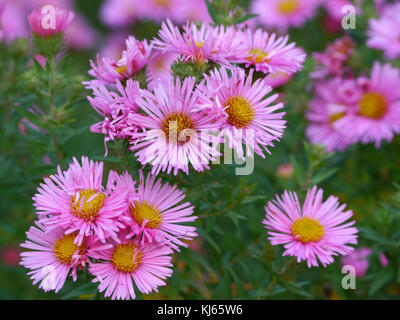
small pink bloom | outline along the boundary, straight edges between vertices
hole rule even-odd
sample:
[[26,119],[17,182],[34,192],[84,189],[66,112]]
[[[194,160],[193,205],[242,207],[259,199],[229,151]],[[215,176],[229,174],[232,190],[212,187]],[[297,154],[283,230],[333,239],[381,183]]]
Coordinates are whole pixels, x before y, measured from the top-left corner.
[[53,36],[65,31],[67,25],[71,22],[75,15],[74,12],[67,9],[62,9],[49,5],[41,8],[37,8],[28,15],[28,19],[29,25],[33,33],[42,37],[48,37]]
[[385,267],[389,264],[389,260],[388,259],[384,253],[385,252],[380,252],[379,255],[379,259],[382,266]]
[[341,259],[342,266],[350,265],[354,267],[356,272],[356,277],[364,277],[366,273],[369,266],[368,258],[372,252],[370,248],[363,247],[353,251],[353,252],[346,256]]
[[20,260],[20,256],[21,250],[20,248],[16,246],[9,245],[4,247],[1,250],[1,261],[5,264],[3,265],[12,266],[17,266]]
[[294,169],[291,163],[289,162],[280,165],[277,170],[277,175],[282,178],[285,179],[287,179],[293,176],[294,172]]

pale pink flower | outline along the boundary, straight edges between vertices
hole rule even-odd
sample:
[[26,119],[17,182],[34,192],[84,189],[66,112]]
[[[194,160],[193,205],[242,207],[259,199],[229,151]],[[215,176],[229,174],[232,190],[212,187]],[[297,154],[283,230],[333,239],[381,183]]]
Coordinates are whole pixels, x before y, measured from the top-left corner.
[[296,43],[288,43],[288,36],[277,37],[276,34],[271,34],[261,29],[256,29],[255,31],[249,30],[237,34],[237,36],[242,39],[242,43],[236,57],[235,62],[244,63],[246,67],[253,66],[257,71],[261,71],[265,73],[274,73],[278,72],[295,73],[301,69],[306,58],[306,55],[303,49],[296,47]]
[[77,268],[84,268],[85,264],[88,260],[86,254],[86,242],[84,241],[79,245],[74,242],[76,234],[72,233],[66,234],[64,229],[58,227],[48,232],[43,232],[44,228],[40,223],[36,223],[38,227],[32,226],[26,234],[28,240],[21,244],[22,247],[30,250],[21,253],[21,265],[31,270],[28,274],[33,281],[34,285],[40,282],[39,289],[43,289],[45,292],[53,290],[57,293],[63,286],[69,274],[75,282],[77,278]]
[[358,103],[363,93],[362,87],[358,84],[356,80],[350,79],[346,80],[339,78],[326,80],[316,84],[314,96],[310,102],[306,117],[309,122],[306,131],[309,140],[314,144],[321,144],[325,147],[327,152],[337,151],[342,151],[347,148],[350,144],[355,142],[357,137],[352,134],[352,130],[344,130],[343,125],[348,123],[349,117],[356,112]]
[[172,249],[162,244],[153,243],[147,244],[142,244],[136,241],[126,240],[122,232],[119,242],[110,241],[106,244],[99,243],[92,245],[88,253],[91,257],[96,259],[96,263],[91,263],[89,267],[89,272],[96,277],[92,282],[99,282],[98,290],[104,293],[105,297],[111,296],[112,299],[125,299],[123,300],[135,299],[136,296],[133,284],[135,284],[138,290],[144,294],[148,294],[154,291],[158,293],[158,287],[166,285],[165,278],[172,276]]
[[77,233],[75,241],[79,246],[83,242],[85,237],[96,235],[100,240],[104,242],[106,238],[111,237],[116,238],[118,230],[125,227],[121,222],[117,218],[126,211],[126,203],[127,191],[122,188],[116,188],[109,182],[105,189],[102,184],[103,170],[103,163],[90,160],[86,157],[82,157],[82,167],[75,157],[68,169],[63,172],[59,166],[57,174],[44,179],[44,183],[41,183],[37,193],[33,198],[36,211],[41,223],[45,226],[47,232],[62,227],[66,234]]
[[214,137],[209,130],[218,130],[220,126],[216,114],[207,110],[200,110],[198,93],[194,89],[196,79],[188,76],[183,82],[178,78],[170,80],[168,88],[160,85],[154,89],[154,94],[146,90],[142,90],[141,96],[136,102],[145,115],[137,113],[129,116],[132,121],[142,128],[144,132],[139,132],[133,135],[130,149],[135,152],[139,162],[144,165],[148,163],[152,165],[152,173],[157,174],[161,171],[172,172],[176,175],[180,169],[188,175],[190,163],[196,171],[202,171],[209,168],[209,162],[215,160],[220,154],[214,145],[210,146],[210,142],[214,141]]
[[[55,15],[56,16],[52,17],[53,11],[45,6],[44,7],[35,9],[28,15],[28,19],[29,25],[33,33],[41,37],[48,37],[53,36],[65,31],[67,25],[71,22],[75,15],[74,12],[67,9],[62,9],[53,6]],[[54,21],[54,25],[52,24]]]
[[247,77],[244,70],[236,67],[230,71],[230,76],[225,68],[212,70],[209,75],[205,75],[205,80],[199,88],[203,96],[211,98],[214,103],[214,113],[221,112],[224,116],[220,136],[226,136],[230,147],[236,150],[239,157],[244,159],[243,143],[246,147],[246,154],[251,157],[254,151],[264,158],[263,148],[267,153],[271,153],[268,148],[274,146],[274,141],[278,141],[282,137],[286,121],[282,119],[286,112],[276,112],[284,107],[283,103],[274,103],[278,97],[278,93],[268,96],[271,92],[272,88],[264,83],[263,79],[258,79],[253,84],[253,69],[251,69]]
[[352,226],[356,222],[347,220],[353,215],[352,210],[344,211],[345,205],[340,205],[337,198],[331,195],[326,201],[323,201],[323,191],[315,186],[308,190],[303,206],[301,206],[296,193],[284,191],[282,197],[276,196],[276,200],[268,202],[265,208],[266,216],[263,222],[265,226],[269,231],[269,239],[272,245],[284,244],[285,251],[282,256],[293,256],[297,257],[297,263],[306,260],[308,267],[318,266],[318,259],[324,267],[334,261],[333,256],[341,254],[342,255],[347,255],[355,249],[349,244],[357,244],[357,237],[358,229]]
[[106,84],[109,83],[113,83],[118,80],[122,81],[131,78],[144,68],[152,58],[152,44],[148,44],[147,40],[139,41],[133,36],[129,36],[126,40],[126,49],[122,51],[122,56],[118,61],[107,57],[100,57],[98,54],[96,58],[96,63],[91,60],[90,62],[91,70],[87,73],[97,79],[93,81],[100,81]]
[[289,27],[300,27],[308,20],[314,17],[321,2],[321,0],[256,0],[252,3],[251,12],[259,15],[258,20],[267,27],[274,27],[278,29],[285,30]]
[[136,192],[131,192],[128,200],[129,206],[124,219],[125,223],[131,230],[127,237],[131,238],[134,236],[139,238],[141,243],[156,242],[160,242],[166,244],[179,251],[178,246],[188,247],[188,245],[181,240],[191,240],[197,236],[196,228],[185,224],[185,223],[195,221],[198,217],[193,215],[194,207],[188,202],[181,203],[185,196],[185,194],[175,186],[168,184],[162,184],[161,179],[156,180],[156,176],[148,174],[146,180],[142,171],[139,171],[140,178],[138,188],[135,189],[134,182],[125,175],[119,179],[125,179],[119,183]]
[[379,260],[382,266],[385,267],[389,264],[389,260],[388,259],[384,253],[385,252],[380,252],[379,255]]
[[362,247],[355,250],[348,255],[342,258],[341,260],[342,266],[350,265],[354,267],[355,271],[355,275],[360,278],[365,276],[366,273],[369,266],[369,264],[368,257],[371,255],[372,251],[371,249],[366,247]]
[[152,90],[157,87],[160,83],[164,86],[168,86],[168,84],[172,75],[171,67],[175,60],[176,61],[179,56],[173,53],[160,53],[156,55],[148,65],[146,70],[147,72],[149,82],[147,87]]
[[2,263],[7,266],[17,266],[20,261],[20,257],[21,249],[18,247],[14,245],[8,245],[1,248],[1,255],[0,253]]
[[399,17],[400,13],[400,3],[396,3],[394,4],[386,6],[381,16],[376,19],[374,18],[369,20],[369,28],[367,34],[369,38],[367,41],[367,46],[377,49],[382,50],[388,59],[395,59],[400,57],[400,21]]
[[292,73],[288,73],[279,71],[278,72],[272,73],[265,76],[264,81],[265,84],[271,86],[272,88],[276,88],[282,86],[288,82],[293,76],[293,74]]
[[136,20],[138,16],[142,9],[142,5],[143,1],[131,0],[105,0],[102,4],[100,11],[100,18],[105,24],[114,28],[118,28],[125,27],[132,25]]
[[68,26],[65,31],[65,38],[67,43],[69,47],[78,50],[88,50],[92,48],[95,44],[96,39],[97,35],[96,32],[83,15],[78,14],[72,21]]

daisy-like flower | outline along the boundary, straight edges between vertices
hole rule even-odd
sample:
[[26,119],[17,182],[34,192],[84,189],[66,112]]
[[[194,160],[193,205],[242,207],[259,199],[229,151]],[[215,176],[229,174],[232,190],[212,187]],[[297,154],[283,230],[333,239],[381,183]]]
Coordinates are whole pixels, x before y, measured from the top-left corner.
[[92,76],[98,81],[100,81],[106,84],[113,83],[118,80],[122,81],[130,78],[138,74],[152,59],[152,44],[148,44],[147,40],[139,41],[133,36],[129,36],[126,40],[126,50],[122,51],[122,58],[116,61],[107,57],[100,57],[98,54],[96,58],[96,63],[90,59],[91,70],[87,73]]
[[82,157],[82,167],[75,157],[67,170],[62,172],[60,167],[58,167],[58,173],[45,179],[38,189],[38,193],[33,198],[35,207],[41,223],[45,226],[47,232],[57,228],[64,228],[66,234],[77,233],[75,241],[78,245],[82,245],[84,238],[93,234],[97,236],[103,243],[107,237],[112,237],[116,239],[116,232],[121,228],[125,227],[117,218],[126,211],[126,203],[127,191],[122,188],[114,188],[109,182],[105,189],[102,184],[103,170],[103,163],[90,160],[86,157]]
[[202,23],[200,27],[193,23],[188,23],[183,26],[183,32],[180,31],[178,27],[174,26],[169,19],[162,23],[159,33],[160,40],[155,38],[153,41],[154,47],[164,52],[170,52],[180,54],[185,62],[190,62],[201,63],[212,62],[229,66],[228,60],[234,57],[239,47],[240,43],[237,37],[237,33],[233,27],[226,27],[222,26],[214,27],[206,23]]
[[362,87],[353,79],[349,79],[345,80],[339,77],[316,84],[314,97],[310,102],[306,117],[309,122],[306,132],[310,141],[315,144],[321,144],[325,147],[327,152],[337,151],[342,151],[347,148],[350,144],[355,142],[356,138],[352,133],[352,131],[344,130],[343,127],[348,121],[349,117],[356,112],[358,103],[363,93]]
[[77,278],[77,267],[83,268],[87,262],[86,249],[86,245],[85,240],[80,246],[74,242],[76,233],[65,234],[64,229],[60,228],[56,228],[49,232],[44,232],[41,224],[37,223],[38,227],[32,226],[26,234],[28,240],[20,245],[30,251],[21,252],[21,265],[32,270],[27,274],[30,275],[34,285],[40,281],[39,288],[44,290],[45,292],[53,290],[57,293],[63,286],[70,273],[75,282]]
[[289,192],[285,191],[281,197],[277,196],[275,200],[268,202],[265,208],[266,216],[263,223],[268,230],[269,238],[272,245],[284,244],[285,251],[282,256],[293,256],[297,257],[297,263],[306,260],[308,267],[318,266],[318,259],[324,267],[334,261],[333,256],[340,254],[345,256],[355,249],[349,244],[357,244],[357,228],[353,227],[354,221],[346,222],[353,214],[351,210],[344,211],[346,205],[340,205],[337,198],[332,195],[323,203],[323,191],[315,186],[312,189],[308,190],[305,201],[301,208],[296,192]]
[[173,250],[167,246],[155,243],[143,244],[129,240],[125,240],[123,234],[119,243],[112,241],[106,245],[99,243],[92,245],[88,253],[92,257],[100,261],[89,265],[89,272],[96,277],[92,282],[99,282],[98,290],[104,293],[105,297],[111,296],[112,299],[122,299],[127,300],[136,298],[133,282],[136,285],[139,291],[145,294],[149,294],[153,291],[158,292],[158,287],[166,285],[165,279],[171,276],[173,272],[171,268],[172,264],[171,262]]
[[144,165],[150,162],[153,167],[151,172],[156,175],[161,171],[174,172],[175,176],[181,170],[188,174],[190,163],[196,171],[202,171],[209,168],[209,162],[214,161],[219,154],[215,145],[209,145],[216,139],[210,131],[219,129],[220,124],[215,113],[208,110],[200,110],[198,93],[194,89],[196,79],[192,77],[186,77],[182,84],[179,78],[170,80],[168,88],[160,85],[154,89],[154,94],[146,90],[142,90],[142,96],[136,101],[140,108],[145,112],[146,116],[138,113],[129,116],[132,121],[142,128],[144,132],[139,132],[132,135],[132,144],[130,148],[138,158],[138,161]]
[[382,65],[378,62],[374,62],[370,77],[365,85],[366,89],[358,103],[358,111],[349,118],[348,125],[343,129],[351,131],[356,138],[364,144],[374,142],[376,147],[380,146],[382,140],[391,141],[396,133],[400,133],[400,73],[398,69],[393,67],[389,64]]
[[302,49],[295,46],[295,43],[288,43],[288,36],[278,37],[274,34],[271,35],[267,32],[260,29],[253,31],[249,29],[245,32],[242,32],[239,37],[242,38],[243,42],[237,55],[237,62],[244,63],[246,67],[253,66],[257,71],[261,71],[265,73],[271,73],[282,72],[291,74],[296,72],[301,69],[306,58],[306,54]]
[[62,33],[75,16],[74,12],[67,9],[61,9],[57,7],[51,6],[44,6],[43,8],[38,8],[33,11],[28,15],[28,19],[29,25],[33,33],[41,37],[48,37],[56,35]]
[[132,183],[132,179],[125,176],[120,178],[125,180],[118,182],[128,186],[128,190],[136,190],[129,195],[129,209],[126,213],[125,224],[130,227],[131,232],[127,234],[128,239],[134,236],[141,238],[141,243],[158,242],[166,244],[179,251],[178,246],[182,246],[187,247],[187,244],[180,240],[193,240],[197,235],[195,227],[182,224],[181,223],[191,222],[197,219],[193,214],[194,207],[189,202],[179,203],[185,198],[185,194],[175,186],[168,184],[162,184],[161,179],[156,180],[156,176],[149,174],[145,180],[142,170],[140,173],[139,185],[137,190]]
[[269,154],[268,147],[274,147],[273,142],[282,137],[286,121],[282,119],[286,112],[274,112],[283,108],[283,103],[279,103],[273,104],[278,97],[278,93],[267,97],[272,89],[261,78],[252,83],[253,68],[247,77],[243,69],[235,68],[231,70],[231,77],[225,68],[212,70],[209,75],[205,75],[205,81],[198,87],[203,96],[207,96],[211,98],[218,107],[225,115],[221,128],[220,135],[228,138],[229,146],[237,151],[238,156],[244,159],[243,142],[246,146],[246,154],[250,156],[254,151],[264,158],[263,148]]
[[289,27],[300,27],[308,20],[312,18],[316,13],[318,7],[322,0],[257,0],[253,2],[252,8],[252,12],[259,15],[258,20],[267,27],[274,27],[280,29],[285,30]]
[[370,19],[369,24],[369,28],[367,34],[369,38],[367,41],[367,45],[372,48],[383,50],[385,55],[389,59],[395,59],[400,57],[400,22],[399,18],[400,12],[400,2],[395,4],[386,6],[382,14],[382,16],[377,19]]
[[133,133],[138,131],[140,129],[128,118],[129,114],[134,114],[139,110],[135,100],[140,96],[140,87],[138,82],[130,79],[126,82],[126,88],[118,81],[116,83],[116,87],[120,94],[108,90],[105,85],[100,82],[92,82],[94,81],[84,82],[86,88],[92,90],[94,97],[86,97],[92,106],[100,115],[104,117],[104,120],[91,126],[90,130],[97,133],[101,133],[105,135],[104,144],[105,142],[106,156],[107,154],[107,142],[116,138],[125,139],[131,137]]

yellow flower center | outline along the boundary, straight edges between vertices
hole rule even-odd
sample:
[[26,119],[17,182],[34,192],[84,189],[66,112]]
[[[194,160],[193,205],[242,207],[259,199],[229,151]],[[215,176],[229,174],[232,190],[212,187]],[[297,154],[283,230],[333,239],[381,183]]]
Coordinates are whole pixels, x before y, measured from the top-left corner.
[[142,262],[143,255],[139,249],[132,243],[128,243],[126,244],[121,244],[116,246],[113,253],[112,258],[112,262],[116,269],[123,272],[132,272],[136,270],[140,266]]
[[142,202],[136,202],[132,205],[130,207],[130,211],[135,221],[141,226],[143,222],[146,218],[147,220],[146,227],[153,229],[158,227],[161,224],[162,220],[162,216],[160,212],[156,206],[151,204],[144,201]]
[[278,5],[278,11],[283,14],[291,14],[295,12],[299,7],[300,3],[299,4],[299,0],[282,0]]
[[84,242],[79,246],[73,242],[75,241],[76,235],[77,234],[73,233],[63,236],[64,237],[58,239],[55,244],[53,248],[53,251],[57,260],[62,263],[66,264],[70,264],[71,263],[73,254],[74,254],[78,249],[80,254],[83,254],[84,248]]
[[387,110],[387,104],[385,98],[379,93],[367,93],[363,95],[359,104],[360,108],[359,111],[359,115],[370,118],[375,119],[379,119],[383,117]]
[[168,8],[170,5],[170,1],[168,0],[155,0],[156,5],[158,5],[163,8]]
[[254,48],[250,50],[250,56],[246,59],[255,63],[268,62],[268,59],[265,58],[270,54],[266,52],[261,49],[257,48]]
[[195,41],[195,44],[199,49],[203,47],[204,45],[204,41]]
[[188,142],[190,139],[188,129],[194,129],[194,124],[190,117],[186,114],[182,112],[174,112],[169,115],[163,120],[161,124],[161,128],[165,134],[167,139],[169,140],[172,134],[172,140],[177,139],[177,142],[182,144]]
[[346,113],[344,112],[338,112],[340,113],[335,113],[330,115],[329,118],[329,124],[331,125],[336,121],[340,119],[344,116],[345,116]]
[[74,215],[87,221],[92,220],[96,218],[103,205],[106,196],[102,193],[99,193],[91,189],[87,189],[79,191],[76,195],[71,197],[71,208]]
[[127,70],[127,66],[125,65],[121,65],[123,66],[118,67],[115,69],[119,74],[124,75],[125,75]]
[[304,243],[313,242],[317,242],[323,237],[324,233],[324,228],[320,224],[318,220],[307,217],[303,217],[305,218],[300,218],[296,220],[293,224],[291,228],[293,235],[300,241]]
[[225,112],[229,115],[227,120],[229,123],[237,128],[242,128],[246,127],[251,123],[255,116],[255,112],[249,100],[241,96],[233,96],[226,100],[224,106],[226,107]]

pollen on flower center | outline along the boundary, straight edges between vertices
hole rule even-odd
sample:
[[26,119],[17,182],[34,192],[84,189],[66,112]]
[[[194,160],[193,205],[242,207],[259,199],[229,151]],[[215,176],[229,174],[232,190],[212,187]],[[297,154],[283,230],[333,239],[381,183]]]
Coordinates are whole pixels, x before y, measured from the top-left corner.
[[329,118],[329,124],[331,125],[335,122],[340,119],[344,116],[345,116],[346,113],[344,112],[338,112],[340,113],[335,113],[330,115]]
[[255,63],[268,62],[268,58],[267,60],[266,58],[269,54],[261,49],[257,48],[254,48],[249,51],[250,55],[247,59],[247,60],[255,62]]
[[120,75],[125,75],[127,70],[127,66],[126,65],[123,65],[118,67],[115,69]]
[[116,246],[112,255],[112,262],[115,267],[119,270],[125,272],[132,272],[136,270],[142,263],[143,255],[139,249],[132,243],[125,244],[121,244]]
[[170,136],[173,143],[176,138],[178,143],[182,144],[188,142],[190,139],[190,131],[194,129],[194,125],[192,119],[186,114],[182,112],[175,112],[170,114],[163,120],[161,124],[161,128],[165,134],[167,140],[170,140]]
[[82,243],[79,247],[78,245],[74,243],[75,237],[76,239],[76,234],[72,233],[73,234],[68,234],[57,240],[53,248],[53,251],[57,260],[62,263],[66,264],[70,264],[71,263],[73,254],[78,250],[81,255],[83,252],[84,244]]
[[91,189],[86,189],[78,192],[73,196],[71,198],[71,208],[74,215],[87,221],[95,219],[103,206],[104,201],[106,196],[102,193],[97,192]]
[[324,233],[324,228],[320,224],[318,220],[307,217],[303,217],[305,218],[300,218],[295,221],[292,226],[291,230],[294,236],[300,241],[304,243],[313,242],[317,242],[323,237]]
[[145,203],[147,202],[145,201],[141,202],[135,202],[133,206],[132,204],[130,207],[130,211],[135,221],[141,226],[145,219],[147,219],[146,227],[152,229],[156,228],[161,224],[162,220],[162,216],[160,213],[159,209],[155,206],[149,203]]
[[226,107],[225,112],[229,115],[227,120],[229,123],[237,128],[242,128],[246,127],[251,123],[255,116],[255,112],[249,100],[241,96],[233,96],[226,100],[224,106]]
[[297,0],[284,0],[280,2],[278,6],[278,11],[283,14],[291,14],[295,12],[299,7],[299,1]]
[[360,108],[359,111],[359,115],[370,118],[375,119],[379,119],[383,117],[387,110],[387,104],[385,98],[379,93],[367,93],[363,95],[359,104]]

